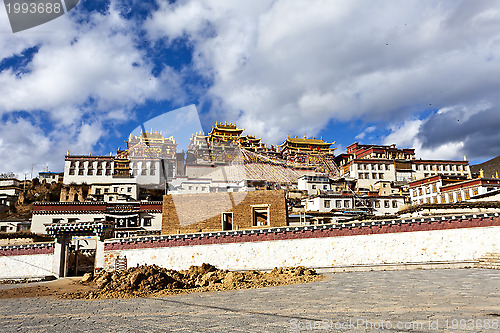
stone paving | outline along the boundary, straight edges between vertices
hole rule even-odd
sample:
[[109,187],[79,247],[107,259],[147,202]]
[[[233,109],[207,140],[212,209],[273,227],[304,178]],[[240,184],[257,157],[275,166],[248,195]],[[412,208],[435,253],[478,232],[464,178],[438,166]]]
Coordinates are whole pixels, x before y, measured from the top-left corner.
[[6,299],[0,301],[0,331],[5,332],[296,332],[300,331],[333,332],[500,332],[500,271],[481,269],[445,269],[431,270],[359,272],[328,274],[324,281],[305,284],[258,289],[182,295],[159,298],[150,298],[89,301],[79,300],[55,300],[38,298],[26,299]]

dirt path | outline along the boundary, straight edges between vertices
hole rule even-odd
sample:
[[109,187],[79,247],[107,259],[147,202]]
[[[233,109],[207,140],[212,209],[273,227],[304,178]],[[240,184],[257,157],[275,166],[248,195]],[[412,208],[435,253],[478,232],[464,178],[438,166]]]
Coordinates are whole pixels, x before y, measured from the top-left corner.
[[57,298],[63,298],[65,294],[70,294],[82,292],[87,292],[96,289],[95,285],[83,285],[78,282],[82,279],[79,277],[71,278],[63,278],[53,281],[30,283],[27,285],[19,284],[13,285],[9,285],[8,289],[4,289],[0,290],[0,299],[15,298],[46,297]]

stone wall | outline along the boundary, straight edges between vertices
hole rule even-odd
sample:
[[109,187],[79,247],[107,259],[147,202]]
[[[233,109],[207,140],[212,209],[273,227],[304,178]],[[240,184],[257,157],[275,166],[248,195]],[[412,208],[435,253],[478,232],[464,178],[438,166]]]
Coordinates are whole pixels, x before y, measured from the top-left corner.
[[233,213],[233,229],[263,228],[252,225],[252,205],[269,205],[269,213],[270,227],[286,226],[287,222],[287,216],[284,190],[269,190],[265,191],[234,192],[165,195],[163,205],[163,213],[162,234],[174,234],[178,232],[183,233],[206,231],[218,231],[222,230],[222,220],[221,213],[226,212]]
[[60,202],[84,202],[88,194],[89,190],[89,186],[87,185],[67,185],[61,188],[60,198]]

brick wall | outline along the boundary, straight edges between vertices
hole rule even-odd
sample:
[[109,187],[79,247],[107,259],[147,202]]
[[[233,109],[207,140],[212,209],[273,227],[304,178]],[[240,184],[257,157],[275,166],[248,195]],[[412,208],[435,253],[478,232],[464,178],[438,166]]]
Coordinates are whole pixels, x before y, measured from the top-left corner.
[[270,227],[287,226],[287,220],[285,194],[283,190],[267,190],[265,191],[235,192],[168,195],[164,196],[163,209],[162,234],[184,233],[206,231],[218,231],[222,230],[222,221],[221,214],[224,212],[233,212],[233,229],[240,229],[263,228],[252,226],[252,205],[269,205],[269,213]]

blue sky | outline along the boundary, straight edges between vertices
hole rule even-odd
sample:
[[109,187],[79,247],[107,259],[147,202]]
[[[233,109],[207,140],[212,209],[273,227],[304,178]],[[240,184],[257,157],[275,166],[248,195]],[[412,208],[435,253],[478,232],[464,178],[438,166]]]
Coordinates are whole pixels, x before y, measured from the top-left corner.
[[106,154],[124,146],[129,134],[143,124],[157,124],[157,130],[168,131],[164,122],[151,119],[180,119],[164,113],[181,108],[196,109],[201,122],[195,126],[208,130],[215,121],[234,121],[249,134],[255,134],[269,144],[280,144],[287,134],[320,137],[335,144],[339,153],[355,141],[415,148],[418,158],[445,159],[462,159],[465,154],[473,164],[499,155],[500,137],[500,8],[496,1],[367,1],[276,0],[234,1],[230,0],[140,1],[82,1],[72,11],[44,25],[12,34],[3,4],[0,10],[0,171],[21,174],[30,170],[41,171],[47,164],[52,171],[62,171],[66,150],[73,154]]

